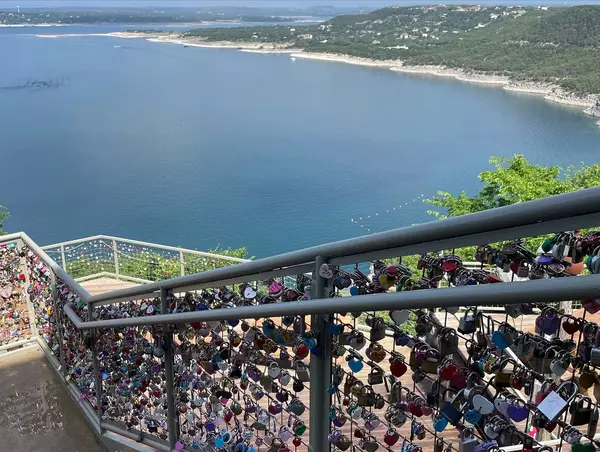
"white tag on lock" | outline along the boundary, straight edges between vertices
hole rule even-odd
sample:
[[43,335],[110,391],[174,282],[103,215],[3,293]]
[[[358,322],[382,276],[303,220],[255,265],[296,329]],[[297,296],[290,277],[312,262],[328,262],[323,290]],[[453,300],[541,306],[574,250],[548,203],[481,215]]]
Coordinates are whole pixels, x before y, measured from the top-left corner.
[[538,406],[538,410],[551,421],[555,419],[563,410],[567,405],[567,401],[562,398],[554,391],[550,392]]

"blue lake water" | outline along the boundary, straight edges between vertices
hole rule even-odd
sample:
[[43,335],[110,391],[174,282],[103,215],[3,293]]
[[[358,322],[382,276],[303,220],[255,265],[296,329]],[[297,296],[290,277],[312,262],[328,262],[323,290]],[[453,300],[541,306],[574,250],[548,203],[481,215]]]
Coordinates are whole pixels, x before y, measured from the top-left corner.
[[[489,157],[524,153],[532,162],[565,166],[600,161],[600,132],[594,120],[576,109],[567,108],[530,96],[443,79],[403,75],[388,70],[306,60],[291,61],[287,55],[267,55],[102,37],[36,38],[33,33],[71,33],[115,31],[114,27],[67,27],[59,29],[0,29],[0,202],[12,212],[4,230],[24,230],[42,245],[101,233],[199,249],[247,246],[251,255],[264,256],[297,248],[431,220],[418,196],[431,196],[439,189],[456,193],[465,188],[471,194],[479,189],[478,173],[489,168]],[[362,217],[364,228],[350,221]]]

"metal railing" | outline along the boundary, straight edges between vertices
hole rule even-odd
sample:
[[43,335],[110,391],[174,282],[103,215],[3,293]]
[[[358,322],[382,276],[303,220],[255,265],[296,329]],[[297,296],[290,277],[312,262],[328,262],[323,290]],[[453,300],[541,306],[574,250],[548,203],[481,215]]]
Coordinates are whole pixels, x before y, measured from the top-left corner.
[[102,275],[135,282],[142,283],[209,270],[248,261],[248,259],[243,259],[222,254],[218,254],[105,235],[97,235],[59,243],[43,246],[43,250],[73,276],[78,279]]
[[[309,356],[295,360],[309,359],[310,383],[301,377],[297,368],[293,392],[277,386],[295,402],[287,404],[288,421],[300,448],[321,452],[335,448],[345,450],[340,439],[344,431],[331,426],[332,406],[341,407],[333,397],[341,391],[334,383],[339,356],[334,356],[333,342],[344,349],[349,362],[361,361],[375,369],[370,356],[361,356],[358,347],[345,345],[332,325],[343,325],[345,313],[415,310],[420,314],[430,308],[466,308],[491,305],[516,305],[580,299],[600,299],[600,275],[546,279],[514,283],[379,293],[340,297],[333,279],[324,277],[323,270],[389,258],[502,241],[600,225],[600,187],[544,199],[319,246],[195,274],[177,277],[91,297],[70,275],[24,233],[0,237],[0,243],[19,242],[29,250],[29,278],[39,283],[29,296],[43,301],[31,308],[34,316],[51,318],[39,341],[97,432],[110,431],[166,451],[218,446],[224,435],[211,428],[223,424],[223,416],[233,413],[226,425],[248,426],[229,429],[241,443],[249,444],[259,430],[274,431],[270,423],[284,420],[268,410],[272,404],[284,404],[264,387],[275,379],[262,381],[273,362],[284,369],[284,355],[305,345],[310,348]],[[235,391],[248,397],[244,417],[238,419]],[[239,336],[244,353],[222,345],[225,332],[231,341]],[[268,364],[255,382],[244,380],[247,371]],[[289,293],[280,278],[298,275],[298,283]],[[307,385],[309,410],[295,409]],[[214,419],[198,407],[208,402],[213,403]],[[411,358],[416,345],[421,343],[418,334],[402,345],[412,345]],[[251,391],[229,383],[241,377]],[[397,325],[389,325],[401,338],[408,335]],[[303,422],[308,423],[309,440],[302,438]],[[374,409],[364,413],[365,427],[374,414]],[[380,439],[360,427],[362,433],[381,443]],[[404,432],[404,437],[412,443],[415,435]],[[53,315],[43,311],[52,303]],[[108,240],[99,236],[85,240]],[[300,278],[309,271],[313,278]],[[249,411],[250,401],[258,411]],[[201,435],[205,446],[195,440]]]

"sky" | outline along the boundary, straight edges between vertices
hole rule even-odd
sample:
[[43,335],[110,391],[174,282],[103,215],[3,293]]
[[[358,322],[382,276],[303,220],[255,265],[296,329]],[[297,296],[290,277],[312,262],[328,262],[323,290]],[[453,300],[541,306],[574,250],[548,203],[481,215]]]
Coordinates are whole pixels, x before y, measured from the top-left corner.
[[0,9],[21,7],[22,8],[31,8],[80,7],[84,6],[89,7],[163,7],[167,6],[182,7],[209,6],[243,6],[278,7],[328,6],[351,7],[363,7],[369,9],[380,8],[384,6],[395,5],[432,4],[442,3],[449,4],[453,3],[464,4],[470,3],[481,4],[512,4],[551,5],[556,6],[580,4],[598,4],[600,0],[0,0]]
[[465,4],[469,3],[484,4],[530,4],[534,5],[543,4],[558,6],[568,4],[598,4],[600,0],[495,0],[0,0],[0,8],[33,7],[37,8],[44,7],[120,7],[163,7],[167,6],[180,7],[213,6],[290,7],[315,6],[362,7],[374,9],[394,4],[401,5],[421,4],[454,3]]

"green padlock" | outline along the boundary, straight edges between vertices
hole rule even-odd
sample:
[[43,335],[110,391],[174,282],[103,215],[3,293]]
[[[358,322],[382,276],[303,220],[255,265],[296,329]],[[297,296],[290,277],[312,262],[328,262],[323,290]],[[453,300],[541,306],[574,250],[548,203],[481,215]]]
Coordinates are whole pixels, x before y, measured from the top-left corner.
[[294,422],[294,428],[293,426],[294,434],[297,436],[302,436],[305,432],[307,428],[303,421],[298,420]]

